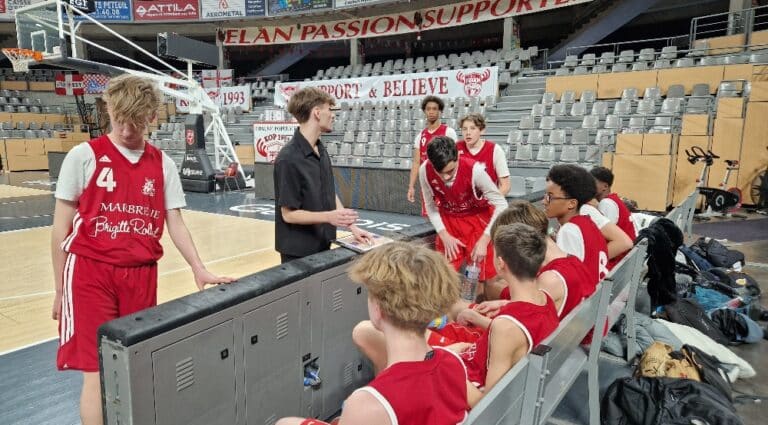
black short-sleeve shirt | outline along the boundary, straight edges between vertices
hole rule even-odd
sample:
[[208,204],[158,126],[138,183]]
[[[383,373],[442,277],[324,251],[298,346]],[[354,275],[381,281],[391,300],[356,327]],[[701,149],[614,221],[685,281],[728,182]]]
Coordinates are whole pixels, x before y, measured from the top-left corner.
[[292,138],[280,151],[276,159],[274,167],[275,202],[275,244],[276,250],[282,254],[299,257],[307,256],[330,248],[330,241],[336,237],[336,227],[328,224],[302,225],[285,223],[282,217],[281,207],[317,212],[334,210],[336,206],[335,201],[335,188],[330,159],[324,146],[319,140],[317,144],[318,154],[315,153],[310,144],[297,128]]

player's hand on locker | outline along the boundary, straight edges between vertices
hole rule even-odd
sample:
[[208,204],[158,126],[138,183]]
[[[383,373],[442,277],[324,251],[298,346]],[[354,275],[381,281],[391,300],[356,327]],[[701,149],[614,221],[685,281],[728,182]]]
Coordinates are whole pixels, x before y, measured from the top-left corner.
[[236,280],[235,278],[218,276],[213,274],[203,267],[202,269],[197,270],[193,270],[195,282],[198,289],[202,291],[208,285],[213,285],[225,283],[230,283]]
[[445,230],[442,230],[439,234],[445,248],[445,254],[448,260],[451,261],[459,257],[460,249],[462,247],[466,248],[466,245],[456,238],[451,235]]

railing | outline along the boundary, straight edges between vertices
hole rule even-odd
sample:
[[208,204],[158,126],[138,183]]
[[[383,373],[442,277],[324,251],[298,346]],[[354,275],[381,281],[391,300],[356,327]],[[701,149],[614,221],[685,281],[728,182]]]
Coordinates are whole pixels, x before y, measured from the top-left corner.
[[[612,51],[617,55],[623,50],[631,49],[652,48],[657,49],[669,46],[677,46],[679,49],[690,45],[688,42],[688,35],[679,35],[675,36],[658,38],[635,40],[612,43],[608,43],[568,47],[566,50],[566,55],[577,54],[579,52],[594,52],[593,49],[604,48],[599,52],[594,53],[601,53],[605,51]],[[575,50],[577,53],[573,53]]]
[[768,6],[760,6],[754,8],[696,17],[691,20],[689,45],[693,46],[696,40],[725,36],[743,34],[745,35],[745,44],[750,45],[751,34],[755,31],[768,30]]

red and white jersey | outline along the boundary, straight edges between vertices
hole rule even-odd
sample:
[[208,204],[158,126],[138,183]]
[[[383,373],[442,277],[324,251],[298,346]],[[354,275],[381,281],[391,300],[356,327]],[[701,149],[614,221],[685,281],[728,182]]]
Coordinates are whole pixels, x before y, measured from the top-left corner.
[[435,131],[431,132],[426,128],[421,131],[419,142],[419,147],[420,157],[421,162],[427,161],[427,147],[429,143],[434,137],[441,136],[445,136],[448,129],[448,126],[442,123]]
[[555,330],[559,324],[555,305],[550,296],[546,295],[546,303],[541,305],[520,301],[510,302],[501,308],[498,315],[494,317],[487,330],[476,343],[464,351],[460,355],[466,366],[470,382],[480,388],[484,387],[488,370],[488,364],[490,357],[490,350],[489,343],[492,324],[496,320],[510,320],[523,331],[528,343],[528,353]]
[[426,178],[434,195],[433,199],[441,214],[445,214],[453,216],[463,216],[477,214],[491,207],[488,200],[484,198],[482,193],[478,193],[473,183],[473,169],[476,161],[459,155],[456,174],[451,185],[447,185],[429,160],[426,164]]
[[[633,242],[636,238],[635,226],[631,220],[631,213],[624,203],[618,196],[616,193],[611,193],[604,198],[614,202],[618,211],[618,218],[616,222],[617,226],[623,230]],[[611,270],[627,253],[625,252],[609,260],[608,269]]]
[[484,165],[485,166],[485,170],[493,182],[498,185],[499,179],[497,172],[495,168],[494,160],[495,144],[491,142],[487,141],[484,142],[482,148],[475,154],[471,153],[465,141],[461,140],[456,143],[457,148],[460,155],[464,155]]
[[88,142],[96,157],[96,170],[78,200],[77,211],[74,217],[72,231],[61,245],[65,251],[113,265],[130,267],[155,263],[164,254],[160,242],[163,232],[166,213],[164,195],[163,158],[161,151],[147,143],[142,156],[136,164],[132,164],[121,154],[106,135]]
[[564,251],[579,258],[585,265],[595,285],[607,275],[608,271],[608,258],[607,243],[604,237],[594,222],[589,216],[582,215],[578,215],[569,219],[569,222],[563,225],[558,232],[557,239],[557,245]]
[[382,371],[368,385],[357,390],[367,392],[372,395],[382,404],[389,415],[391,424],[408,425],[446,425],[461,424],[465,419],[469,408],[466,387],[467,373],[464,365],[458,355],[446,349],[434,348],[432,357],[421,361],[395,363]]
[[597,282],[593,282],[588,270],[584,264],[579,259],[569,254],[568,256],[554,259],[542,267],[539,271],[539,275],[545,272],[552,272],[556,274],[562,282],[564,289],[564,298],[558,310],[558,316],[561,320],[585,299],[592,295],[595,291]]

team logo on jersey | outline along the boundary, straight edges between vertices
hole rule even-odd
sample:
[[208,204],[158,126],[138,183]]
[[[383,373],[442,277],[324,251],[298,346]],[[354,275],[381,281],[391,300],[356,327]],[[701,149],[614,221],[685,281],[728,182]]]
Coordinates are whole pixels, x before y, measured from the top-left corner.
[[101,163],[111,163],[111,161],[107,155],[106,154],[99,158],[98,162]]
[[146,178],[144,184],[142,188],[142,194],[146,196],[149,196],[154,197],[156,191],[155,190],[154,179]]
[[482,89],[483,83],[489,79],[491,75],[491,69],[487,69],[481,73],[479,72],[474,72],[466,74],[460,71],[456,76],[457,81],[458,81],[464,85],[464,91],[467,96],[474,97],[481,93]]

